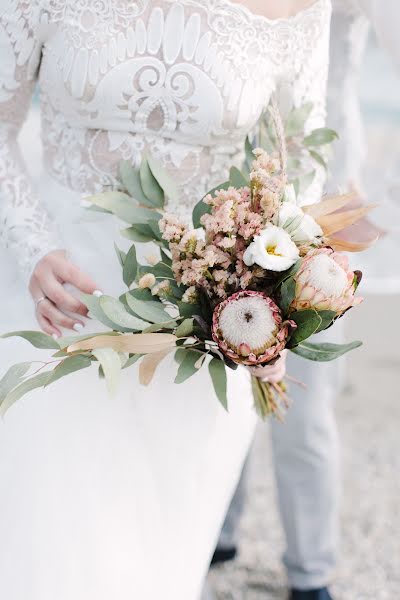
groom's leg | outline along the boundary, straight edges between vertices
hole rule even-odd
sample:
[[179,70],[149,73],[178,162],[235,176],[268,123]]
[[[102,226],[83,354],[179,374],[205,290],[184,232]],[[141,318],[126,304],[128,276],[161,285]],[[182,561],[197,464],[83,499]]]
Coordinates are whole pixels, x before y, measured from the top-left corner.
[[[339,463],[338,439],[333,406],[342,384],[342,363],[313,363],[290,353],[287,372],[308,386],[304,390],[291,383],[290,395],[293,401],[284,423],[271,421],[275,473],[277,482],[279,504],[287,545],[284,561],[288,574],[290,586],[297,589],[312,589],[322,587],[328,583],[334,566],[338,532]],[[316,342],[334,341],[333,336],[341,338],[341,327],[336,323],[336,331],[330,330],[317,336]]]

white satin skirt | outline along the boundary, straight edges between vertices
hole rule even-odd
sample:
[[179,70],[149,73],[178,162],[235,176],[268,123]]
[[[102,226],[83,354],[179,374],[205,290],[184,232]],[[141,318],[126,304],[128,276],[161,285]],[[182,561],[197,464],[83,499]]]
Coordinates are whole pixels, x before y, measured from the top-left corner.
[[[173,383],[176,367],[171,356],[162,363],[152,384],[146,388],[139,386],[135,367],[124,373],[119,395],[110,399],[95,367],[67,377],[46,389],[33,392],[13,406],[0,425],[0,599],[9,600],[198,600],[224,516],[237,482],[253,436],[256,420],[253,410],[249,376],[243,368],[229,374],[229,415],[220,406],[213,392],[206,368],[181,386]],[[119,225],[108,216],[86,212],[80,206],[80,197],[48,179],[41,184],[41,195],[46,199],[61,230],[72,260],[95,279],[100,290],[116,295],[125,289],[113,247],[114,240],[119,242]],[[37,328],[29,295],[16,276],[12,258],[3,251],[0,260],[1,285],[0,332]],[[2,375],[12,363],[48,357],[48,352],[34,349],[23,339],[0,340],[0,367]],[[87,330],[95,327],[94,323],[87,323]]]

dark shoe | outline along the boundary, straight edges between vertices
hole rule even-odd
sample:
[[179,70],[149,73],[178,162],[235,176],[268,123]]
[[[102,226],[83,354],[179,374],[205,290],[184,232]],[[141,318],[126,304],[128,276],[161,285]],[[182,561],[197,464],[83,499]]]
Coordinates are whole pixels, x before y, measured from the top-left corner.
[[333,600],[327,588],[322,588],[311,590],[296,590],[294,589],[291,591],[290,600]]
[[211,566],[213,566],[227,562],[232,561],[236,558],[237,552],[237,548],[234,546],[230,547],[217,547],[214,553],[213,557],[211,561]]

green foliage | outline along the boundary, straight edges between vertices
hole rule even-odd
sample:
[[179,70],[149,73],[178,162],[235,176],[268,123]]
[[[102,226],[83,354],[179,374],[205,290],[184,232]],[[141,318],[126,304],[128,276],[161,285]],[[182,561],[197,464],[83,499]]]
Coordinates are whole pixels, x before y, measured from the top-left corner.
[[227,385],[227,378],[226,367],[223,361],[216,358],[212,358],[208,366],[215,393],[219,401],[225,410],[228,410]]
[[39,349],[59,349],[59,345],[57,341],[50,336],[46,334],[39,331],[16,331],[1,335],[0,338],[20,337],[26,340],[33,346]]
[[280,290],[280,300],[279,305],[283,314],[286,315],[288,314],[290,306],[295,296],[296,283],[293,277],[288,277],[282,284]]
[[230,185],[234,187],[239,188],[245,187],[249,185],[249,181],[245,178],[241,171],[235,167],[232,167],[230,170],[229,179]]
[[310,115],[313,107],[313,103],[305,103],[305,104],[297,108],[292,109],[288,116],[285,126],[286,137],[291,137],[300,135],[304,133],[305,126],[306,122]]
[[144,193],[142,189],[140,178],[139,171],[132,166],[130,162],[126,161],[122,161],[120,164],[120,176],[123,184],[128,192],[137,202],[146,206],[153,206]]
[[38,388],[45,386],[47,383],[51,374],[50,372],[43,372],[31,377],[24,380],[18,385],[8,393],[1,403],[0,408],[0,416],[4,416],[11,406],[26,394],[31,391]]
[[113,396],[116,392],[119,384],[121,369],[122,369],[121,360],[118,352],[110,348],[100,348],[92,351],[92,353],[100,363],[106,382],[109,393]]
[[136,278],[138,270],[138,264],[135,245],[133,244],[129,250],[125,258],[123,266],[123,279],[128,288],[132,285]]
[[127,295],[126,298],[129,308],[139,317],[151,323],[162,325],[164,323],[170,323],[173,319],[164,309],[161,303],[156,301],[145,301],[138,299],[131,295]]
[[99,304],[101,309],[107,318],[113,325],[113,329],[121,331],[142,331],[151,324],[132,315],[128,312],[120,301],[110,296],[103,295],[99,299]]
[[288,348],[292,348],[296,346],[313,335],[313,334],[317,332],[322,323],[322,319],[314,308],[309,310],[304,310],[292,313],[290,316],[291,320],[295,321],[297,327],[294,331],[287,346]]
[[148,199],[154,207],[158,208],[162,208],[164,205],[164,193],[160,185],[154,176],[152,172],[147,159],[143,158],[140,168],[140,180],[143,192]]
[[325,310],[321,311],[317,311],[319,316],[321,319],[321,323],[319,327],[316,332],[317,333],[318,333],[325,330],[330,327],[337,316],[337,313],[334,311]]
[[16,364],[9,368],[6,373],[0,381],[0,406],[4,400],[7,396],[16,386],[20,384],[24,377],[30,369],[31,363],[25,362]]
[[326,128],[319,128],[314,130],[311,134],[304,138],[304,143],[306,146],[315,147],[326,145],[331,143],[338,138],[337,134],[334,130]]
[[61,378],[73,373],[91,366],[92,361],[88,356],[82,355],[75,356],[70,356],[66,358],[62,361],[49,373],[49,377],[46,383],[46,387],[47,386]]
[[362,342],[358,341],[354,341],[354,342],[342,345],[329,343],[315,344],[307,342],[303,342],[291,351],[300,356],[306,359],[317,362],[326,362],[334,360],[349,352],[362,346]]
[[200,369],[198,364],[200,357],[201,359],[201,354],[197,351],[189,349],[185,349],[183,358],[179,365],[178,371],[175,379],[175,383],[179,384],[184,382],[196,373]]
[[179,326],[177,328],[175,334],[178,338],[185,338],[192,334],[194,329],[194,319],[192,318],[186,318],[188,319],[183,320]]

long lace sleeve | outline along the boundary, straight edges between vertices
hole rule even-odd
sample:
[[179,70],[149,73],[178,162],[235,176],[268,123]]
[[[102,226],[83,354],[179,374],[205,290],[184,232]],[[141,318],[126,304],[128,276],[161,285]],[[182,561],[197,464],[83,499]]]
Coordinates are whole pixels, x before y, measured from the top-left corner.
[[53,231],[48,215],[35,194],[20,153],[17,137],[28,111],[35,82],[37,70],[40,63],[41,49],[36,33],[39,29],[39,9],[35,3],[30,0],[1,0],[0,15],[0,235],[3,244],[12,250],[21,269],[23,276],[28,277],[34,264],[43,256],[60,245],[57,236]]
[[[284,114],[287,108],[300,107],[307,103],[312,103],[312,110],[305,124],[305,134],[308,135],[312,130],[326,126],[326,107],[329,60],[329,48],[331,7],[330,2],[315,4],[315,13],[312,19],[308,13],[304,19],[300,13],[295,24],[296,31],[293,46],[285,47],[286,53],[286,67],[278,85],[278,96]],[[321,198],[326,180],[326,170],[320,165],[312,165],[317,170],[314,179],[304,193],[300,193],[298,200],[300,204],[304,205],[318,202]],[[282,33],[283,44],[285,42],[284,31]]]

